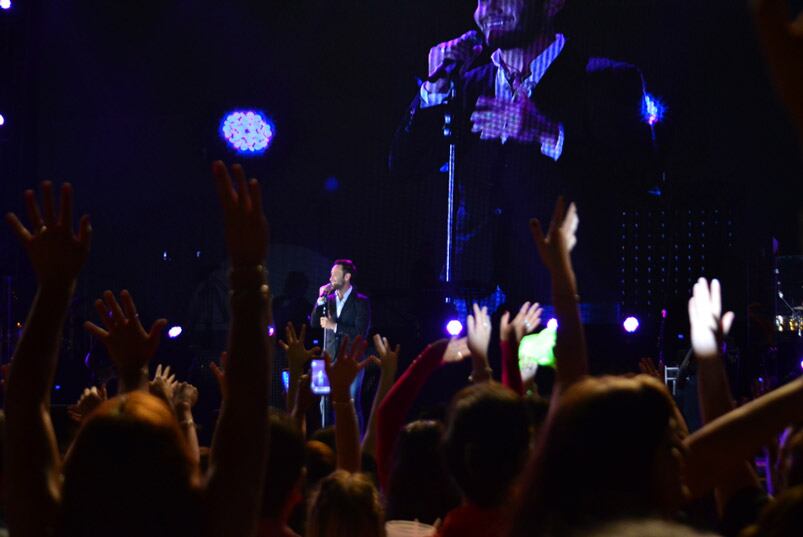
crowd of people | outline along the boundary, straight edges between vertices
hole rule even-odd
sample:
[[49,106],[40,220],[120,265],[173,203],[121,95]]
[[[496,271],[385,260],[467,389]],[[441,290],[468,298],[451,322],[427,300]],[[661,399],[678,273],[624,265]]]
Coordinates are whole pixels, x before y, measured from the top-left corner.
[[[476,305],[468,319],[467,337],[433,341],[397,376],[401,349],[377,333],[371,338],[376,355],[366,356],[368,340],[343,337],[334,355],[306,345],[306,326],[286,325],[282,342],[266,331],[272,320],[265,265],[269,252],[269,229],[257,180],[248,180],[242,167],[215,162],[211,167],[222,211],[229,262],[231,322],[227,348],[213,368],[222,400],[210,446],[200,446],[192,411],[199,391],[153,360],[166,322],[159,318],[146,330],[129,291],[106,292],[94,303],[100,320],[85,327],[106,346],[118,380],[115,394],[101,386],[88,386],[69,413],[79,430],[67,444],[59,444],[51,419],[50,402],[64,321],[80,272],[90,253],[92,225],[85,214],[74,227],[72,185],[42,182],[39,202],[33,190],[24,192],[27,225],[11,212],[6,218],[29,258],[39,285],[3,385],[3,521],[12,536],[155,536],[162,535],[372,537],[392,535],[485,536],[654,536],[714,534],[750,537],[803,535],[803,376],[740,406],[734,405],[722,357],[724,341],[735,315],[723,311],[721,283],[699,278],[688,304],[690,341],[697,366],[701,428],[691,433],[662,378],[650,367],[628,376],[590,377],[572,251],[577,248],[578,208],[559,197],[547,230],[534,218],[529,225],[535,252],[548,273],[557,321],[555,383],[548,400],[531,391],[517,360],[519,343],[541,327],[539,304],[525,303],[516,314],[504,314],[495,328],[486,309]],[[801,20],[789,26],[776,1],[759,2],[759,26],[782,98],[803,132],[801,78]],[[454,395],[443,420],[407,420],[426,381],[438,370],[466,360],[472,365],[466,387]],[[306,417],[316,400],[310,389],[309,361],[320,356],[326,363],[335,427],[312,432]],[[371,411],[362,435],[350,389],[356,376],[371,363],[381,370]],[[269,408],[270,376],[278,346],[286,352],[290,379],[285,410]],[[773,497],[759,479],[752,459],[780,437]],[[490,341],[498,341],[502,371],[497,374],[488,365]]]

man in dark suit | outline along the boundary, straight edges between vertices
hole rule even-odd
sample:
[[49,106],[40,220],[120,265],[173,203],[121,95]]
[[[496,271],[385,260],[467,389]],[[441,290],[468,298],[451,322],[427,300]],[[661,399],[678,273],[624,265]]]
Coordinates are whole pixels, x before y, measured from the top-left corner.
[[[352,283],[352,279],[356,273],[356,267],[353,261],[346,259],[334,260],[330,273],[329,283],[320,287],[318,299],[311,316],[312,327],[320,326],[324,332],[323,350],[329,354],[334,361],[337,357],[337,353],[342,341],[346,336],[352,343],[357,336],[367,339],[370,326],[370,303],[368,297],[357,292]],[[359,398],[363,371],[361,370],[351,387],[351,391],[361,426],[363,422]],[[325,424],[330,423],[329,416],[330,412],[324,398],[321,406]]]
[[[586,300],[605,302],[616,301],[616,224],[619,208],[651,187],[656,176],[651,126],[642,120],[643,84],[641,74],[634,66],[602,58],[589,58],[573,47],[567,38],[555,30],[554,21],[566,0],[479,0],[473,17],[482,35],[472,32],[432,47],[429,56],[429,75],[407,112],[395,138],[389,164],[395,175],[444,181],[439,171],[449,155],[442,133],[445,111],[453,115],[449,127],[457,144],[452,281],[491,293],[498,285],[507,296],[509,307],[517,307],[525,300],[549,300],[549,286],[547,272],[538,265],[527,225],[532,216],[548,222],[557,196],[562,193],[576,201],[585,221],[594,223],[581,232],[585,246],[578,254],[578,275]],[[483,49],[491,53],[489,63],[468,69]]]

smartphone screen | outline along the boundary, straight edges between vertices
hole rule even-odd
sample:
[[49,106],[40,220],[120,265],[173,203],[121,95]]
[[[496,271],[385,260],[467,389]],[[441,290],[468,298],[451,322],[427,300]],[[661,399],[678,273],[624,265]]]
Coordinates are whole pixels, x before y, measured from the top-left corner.
[[330,387],[329,380],[326,374],[325,369],[324,360],[320,359],[314,359],[311,363],[311,388],[313,393],[317,395],[325,395],[330,393]]

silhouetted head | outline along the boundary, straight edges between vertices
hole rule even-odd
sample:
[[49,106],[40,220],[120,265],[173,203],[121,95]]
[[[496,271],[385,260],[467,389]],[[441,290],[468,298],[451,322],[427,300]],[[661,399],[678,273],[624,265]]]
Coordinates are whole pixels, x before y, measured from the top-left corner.
[[451,402],[443,444],[443,450],[448,469],[466,499],[481,507],[495,507],[507,500],[512,486],[529,456],[530,425],[525,404],[519,396],[511,390],[498,383],[484,383],[463,388]]
[[378,492],[369,478],[363,474],[349,472],[338,470],[323,479],[310,501],[307,524],[307,537],[384,537],[384,519]]
[[386,499],[386,519],[391,520],[418,520],[425,523],[431,524],[439,518],[444,519],[446,514],[460,504],[460,494],[446,470],[440,448],[443,426],[439,421],[419,420],[407,424],[399,434],[395,448]]
[[266,468],[262,513],[262,517],[277,519],[289,513],[293,506],[302,500],[302,484],[305,460],[305,443],[304,438],[293,420],[288,415],[276,410],[271,410],[269,421],[270,438],[269,453]]
[[676,417],[676,407],[664,385],[646,374],[629,378],[617,377],[587,378],[570,387],[563,395],[541,434],[535,456],[529,469],[514,522],[514,535],[563,534],[574,528],[590,526],[609,520],[674,512],[685,498],[681,474],[684,451],[681,439],[683,435]]
[[159,399],[145,392],[132,392],[106,401],[87,417],[78,433],[64,466],[62,535],[101,536],[107,535],[158,536],[193,535],[198,527],[198,470],[172,411]]

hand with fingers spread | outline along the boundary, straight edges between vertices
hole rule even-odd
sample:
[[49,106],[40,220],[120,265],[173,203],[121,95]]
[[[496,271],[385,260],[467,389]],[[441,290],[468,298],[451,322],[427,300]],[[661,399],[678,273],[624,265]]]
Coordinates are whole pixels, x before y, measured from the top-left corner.
[[108,399],[107,391],[105,385],[101,385],[100,389],[94,385],[90,388],[85,388],[77,403],[68,407],[68,415],[74,422],[79,423],[102,403]]
[[279,344],[283,350],[287,353],[288,366],[291,371],[302,371],[306,363],[310,360],[319,356],[321,351],[320,347],[314,347],[310,349],[305,348],[306,331],[307,325],[302,323],[301,330],[297,333],[295,328],[291,322],[288,322],[286,328],[286,342],[280,340]]
[[400,345],[397,343],[394,349],[386,338],[377,333],[373,337],[374,346],[379,355],[381,371],[381,378],[388,379],[392,382],[396,374],[398,366],[398,360],[400,352]]
[[34,192],[30,190],[25,191],[24,198],[31,229],[26,228],[14,213],[7,213],[6,220],[22,243],[31,262],[40,286],[53,284],[60,285],[73,285],[88,255],[92,231],[88,215],[84,215],[80,218],[78,233],[74,232],[73,225],[72,188],[69,183],[62,184],[61,190],[60,209],[56,215],[52,182],[46,181],[41,183],[42,197],[42,209],[41,213]]
[[171,374],[170,370],[170,366],[164,367],[160,364],[158,364],[153,378],[148,385],[149,392],[153,395],[160,398],[164,401],[175,411],[173,403],[175,389],[178,383],[176,380],[175,374]]
[[147,369],[147,365],[158,349],[161,337],[161,332],[167,323],[167,319],[157,319],[147,333],[141,323],[131,294],[126,290],[121,291],[119,304],[112,292],[107,290],[103,293],[103,298],[95,301],[95,306],[104,328],[89,321],[84,322],[85,329],[100,340],[106,348],[121,378],[126,383],[125,390],[144,388],[144,381],[147,375],[141,372]]
[[734,318],[733,312],[722,313],[721,288],[718,279],[712,279],[710,286],[705,278],[700,278],[693,288],[693,294],[688,303],[689,318],[691,327],[691,340],[694,353],[698,359],[715,358],[720,355],[724,339],[727,335],[732,325]]
[[256,179],[247,180],[243,169],[238,163],[232,166],[231,171],[237,184],[236,191],[226,166],[217,160],[213,165],[213,172],[220,202],[224,210],[225,234],[226,242],[233,267],[255,267],[264,263],[267,254],[269,230],[267,220],[263,212],[261,187]]
[[372,356],[361,362],[359,360],[367,348],[367,342],[363,340],[361,336],[357,336],[349,350],[349,340],[347,335],[341,343],[337,358],[333,363],[329,355],[324,353],[326,373],[329,379],[331,387],[331,394],[333,403],[342,403],[350,400],[350,387],[360,370],[370,363],[379,364],[378,358]]
[[575,289],[573,272],[571,266],[570,253],[577,241],[576,236],[579,220],[575,204],[570,204],[567,210],[565,206],[565,199],[559,196],[547,234],[544,236],[539,219],[534,219],[530,221],[531,232],[541,260],[551,273],[553,278],[557,275],[567,275],[571,272],[571,281]]
[[472,132],[479,133],[482,140],[498,139],[504,143],[509,139],[522,143],[538,143],[554,148],[559,144],[560,132],[560,127],[558,123],[550,119],[528,98],[517,98],[512,101],[494,97],[480,96],[476,103],[476,108],[470,117],[472,124]]
[[524,336],[530,334],[540,326],[542,310],[539,303],[533,303],[525,302],[521,307],[519,311],[514,318],[510,321],[510,313],[505,311],[500,320],[500,341],[508,341],[514,338],[518,345]]

